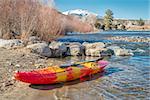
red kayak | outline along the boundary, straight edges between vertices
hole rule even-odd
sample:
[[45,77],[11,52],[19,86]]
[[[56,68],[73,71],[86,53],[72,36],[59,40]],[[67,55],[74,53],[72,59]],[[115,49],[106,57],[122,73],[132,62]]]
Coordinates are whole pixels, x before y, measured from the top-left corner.
[[77,66],[72,66],[65,68],[61,68],[58,66],[54,66],[42,69],[30,71],[31,72],[16,72],[14,76],[16,80],[18,80],[26,83],[35,84],[51,84],[64,82],[73,80],[77,79],[82,78],[85,76],[89,76],[89,75],[97,73],[103,71],[103,70],[108,64],[108,62],[106,61],[99,61],[95,62],[86,62],[81,64]]

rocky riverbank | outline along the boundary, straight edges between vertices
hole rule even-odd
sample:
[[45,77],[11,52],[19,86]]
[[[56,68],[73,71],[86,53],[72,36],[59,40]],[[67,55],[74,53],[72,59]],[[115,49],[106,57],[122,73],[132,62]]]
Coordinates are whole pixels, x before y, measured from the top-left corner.
[[0,47],[8,49],[15,48],[24,47],[22,48],[29,50],[31,53],[40,54],[38,55],[50,58],[62,57],[71,56],[86,56],[97,57],[110,56],[114,55],[119,56],[129,56],[133,55],[132,51],[127,49],[105,43],[101,42],[91,43],[85,42],[81,44],[82,43],[76,42],[58,42],[54,41],[50,43],[47,43],[43,41],[38,40],[36,37],[30,37],[33,39],[30,39],[30,40],[26,46],[24,45],[23,41],[19,40],[0,40]]
[[[37,68],[39,68],[47,66],[57,65],[65,63],[67,63],[62,60],[69,56],[76,57],[87,57],[85,58],[92,57],[102,57],[115,55],[116,56],[130,56],[134,55],[132,51],[127,49],[121,48],[119,46],[115,46],[108,44],[102,42],[90,43],[85,42],[81,44],[82,43],[76,42],[58,42],[54,41],[50,43],[45,43],[47,42],[41,41],[36,37],[31,37],[27,45],[25,45],[23,41],[17,39],[11,40],[6,40],[0,39],[0,66],[1,72],[0,70],[1,75],[0,80],[0,93],[4,93],[11,90],[15,87],[16,83],[17,82],[12,79],[13,73],[16,70],[29,70]],[[54,59],[57,58],[62,58],[61,60],[59,59]]]
[[[99,42],[93,43],[83,42],[85,43],[73,42],[58,42],[54,41],[50,43],[43,41],[36,37],[31,37],[29,40],[28,44],[24,44],[24,42],[20,40],[15,39],[13,40],[6,40],[0,39],[0,70],[1,68],[0,75],[0,97],[4,100],[16,100],[16,96],[19,100],[23,97],[26,100],[39,99],[39,97],[43,98],[49,98],[53,99],[60,98],[64,98],[64,100],[69,96],[69,98],[73,98],[72,94],[69,93],[75,93],[77,94],[82,92],[83,91],[79,89],[80,86],[83,90],[84,87],[87,92],[88,88],[85,88],[86,83],[80,83],[76,85],[68,86],[64,86],[64,87],[45,92],[45,91],[34,90],[33,88],[29,88],[29,86],[23,83],[13,80],[12,77],[15,70],[29,70],[47,67],[48,66],[59,65],[82,60],[89,60],[96,59],[100,57],[117,56],[133,56],[135,53],[140,52],[145,52],[140,49],[134,50],[129,49],[125,49],[125,48],[114,44],[108,43]],[[92,85],[97,84],[97,79],[93,81],[89,84],[87,84],[87,87],[89,87],[91,83]],[[105,98],[102,94],[100,95],[97,94],[95,98]],[[63,94],[59,94],[60,92],[58,91],[65,91],[66,95],[66,96],[63,96]],[[71,88],[71,92],[68,92],[67,88]],[[91,95],[89,96],[94,99],[95,96],[91,97]],[[91,90],[93,90],[93,87],[90,87]],[[95,92],[93,93],[98,93],[99,92]],[[114,66],[116,67],[116,63]],[[58,87],[57,85],[54,87]],[[121,66],[122,68],[122,65],[118,65]],[[105,76],[104,79],[105,81]],[[108,81],[110,80],[109,78]],[[50,96],[45,96],[48,95]],[[42,97],[41,96],[42,93]]]

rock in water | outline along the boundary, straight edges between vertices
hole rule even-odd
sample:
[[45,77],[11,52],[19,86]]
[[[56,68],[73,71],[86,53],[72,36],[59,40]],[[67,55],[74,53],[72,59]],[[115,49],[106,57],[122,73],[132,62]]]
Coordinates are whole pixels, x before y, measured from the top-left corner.
[[114,55],[114,52],[111,50],[106,48],[102,50],[100,54],[101,54],[102,57],[110,56]]
[[97,49],[87,49],[85,52],[86,56],[99,57],[101,56],[101,53],[100,55],[101,51]]
[[115,50],[114,51],[115,55],[118,56],[133,56],[133,53],[126,49],[117,49]]
[[102,42],[90,43],[85,42],[81,45],[85,46],[86,49],[101,49],[105,47],[105,44]]
[[108,46],[107,48],[112,50],[119,49],[121,48],[118,46]]
[[105,44],[101,42],[93,43],[89,43],[85,42],[86,43],[83,43],[84,48],[85,46],[85,52],[86,56],[99,57],[101,57],[101,53],[102,51],[106,51],[105,47],[104,49],[105,45]]
[[53,42],[49,45],[49,47],[52,51],[52,56],[55,57],[59,57],[66,56],[67,48],[68,47],[64,44],[66,43],[58,42],[55,41]]
[[107,47],[107,48],[113,51],[116,56],[133,56],[134,55],[131,50],[123,49],[118,46],[111,46]]
[[83,46],[79,43],[74,43],[76,42],[72,43],[69,43],[68,48],[67,54],[73,56],[79,56],[84,55],[84,46]]
[[36,53],[42,55],[40,56],[51,57],[52,56],[52,52],[50,48],[49,49],[48,44],[44,43],[38,43],[36,44],[29,45],[26,47],[32,51],[30,52]]

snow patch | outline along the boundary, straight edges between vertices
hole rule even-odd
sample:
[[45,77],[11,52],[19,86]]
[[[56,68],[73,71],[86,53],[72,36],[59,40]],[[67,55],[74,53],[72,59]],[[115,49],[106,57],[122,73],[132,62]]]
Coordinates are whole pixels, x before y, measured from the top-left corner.
[[63,14],[68,15],[77,15],[82,17],[85,16],[90,16],[91,15],[98,16],[98,14],[91,12],[87,11],[89,10],[76,9],[75,10],[71,10],[64,12],[63,13]]

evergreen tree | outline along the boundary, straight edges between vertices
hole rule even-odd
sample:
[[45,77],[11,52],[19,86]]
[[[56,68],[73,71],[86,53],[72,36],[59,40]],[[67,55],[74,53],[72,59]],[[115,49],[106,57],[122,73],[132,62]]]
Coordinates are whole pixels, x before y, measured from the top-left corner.
[[143,26],[145,24],[142,18],[140,18],[137,22],[139,26]]
[[105,30],[110,30],[111,28],[111,27],[113,20],[113,12],[109,9],[107,9],[105,13],[104,20]]

